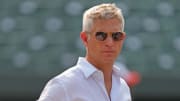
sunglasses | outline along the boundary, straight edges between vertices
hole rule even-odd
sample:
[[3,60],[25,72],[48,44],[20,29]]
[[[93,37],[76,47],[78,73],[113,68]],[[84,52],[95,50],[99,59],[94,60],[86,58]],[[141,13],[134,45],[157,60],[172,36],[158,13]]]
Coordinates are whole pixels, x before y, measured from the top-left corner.
[[[124,39],[125,34],[122,32],[113,32],[111,33],[113,41],[119,41]],[[96,32],[96,34],[95,35],[97,40],[102,41],[106,40],[107,36],[108,38],[108,33],[104,32]]]

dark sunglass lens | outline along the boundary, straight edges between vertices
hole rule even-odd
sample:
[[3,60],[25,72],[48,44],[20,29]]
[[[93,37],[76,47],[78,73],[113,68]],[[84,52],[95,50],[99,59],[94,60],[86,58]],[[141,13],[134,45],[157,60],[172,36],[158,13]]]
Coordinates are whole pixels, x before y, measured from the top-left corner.
[[116,41],[122,40],[123,36],[123,33],[121,32],[114,32],[112,35],[113,40]]
[[104,41],[106,39],[107,35],[105,32],[96,32],[96,39],[100,41]]

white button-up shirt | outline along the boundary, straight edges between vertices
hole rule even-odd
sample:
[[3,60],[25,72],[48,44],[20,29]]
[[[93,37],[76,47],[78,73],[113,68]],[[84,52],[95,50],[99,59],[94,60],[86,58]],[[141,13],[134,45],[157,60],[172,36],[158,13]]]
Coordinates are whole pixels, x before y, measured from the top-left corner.
[[89,63],[85,58],[80,57],[77,63],[78,64],[73,67],[72,67],[66,71],[52,79],[48,82],[43,91],[38,101],[131,101],[131,97],[130,90],[128,86],[124,80],[120,77],[120,72],[119,68],[115,66],[113,67],[112,80],[112,86],[110,94],[110,97],[109,97],[105,87],[104,81],[104,77],[102,72]]

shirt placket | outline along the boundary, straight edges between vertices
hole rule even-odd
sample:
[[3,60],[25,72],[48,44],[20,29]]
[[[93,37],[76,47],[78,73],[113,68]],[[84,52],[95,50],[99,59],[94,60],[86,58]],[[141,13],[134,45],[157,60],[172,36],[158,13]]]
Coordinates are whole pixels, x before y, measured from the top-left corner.
[[107,91],[105,87],[104,80],[104,76],[102,72],[101,71],[97,71],[94,76],[95,81],[97,85],[98,85],[102,92],[106,100],[107,101],[111,101],[108,95]]

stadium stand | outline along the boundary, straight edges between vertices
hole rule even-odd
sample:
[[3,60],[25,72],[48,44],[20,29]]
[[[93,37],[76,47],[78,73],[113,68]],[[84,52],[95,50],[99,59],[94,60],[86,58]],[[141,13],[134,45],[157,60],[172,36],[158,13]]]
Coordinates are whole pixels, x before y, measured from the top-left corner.
[[84,48],[79,38],[79,34],[81,30],[82,16],[83,11],[90,6],[104,2],[114,2],[123,9],[126,21],[125,30],[127,34],[127,38],[121,55],[117,61],[123,60],[123,63],[131,70],[136,70],[142,75],[142,79],[141,83],[132,89],[133,99],[147,99],[152,98],[156,99],[161,98],[180,98],[180,42],[180,30],[178,27],[180,24],[180,0],[101,0],[96,0],[92,1],[86,0],[14,0],[0,0],[0,100],[13,99],[25,99],[24,101],[31,99],[35,100],[39,95],[46,82],[52,77],[60,73],[75,63],[78,57],[84,55]]

